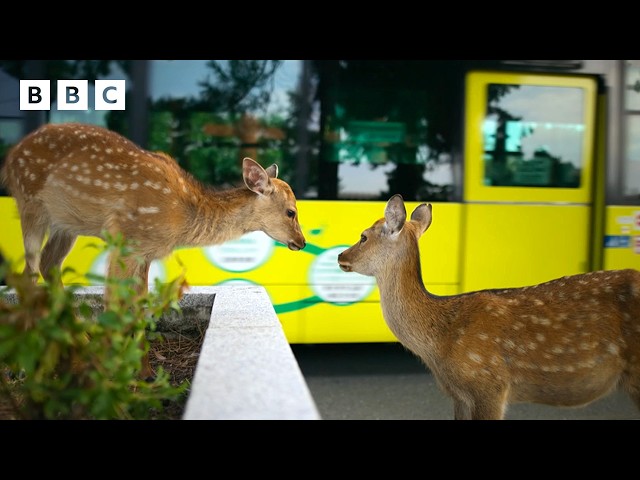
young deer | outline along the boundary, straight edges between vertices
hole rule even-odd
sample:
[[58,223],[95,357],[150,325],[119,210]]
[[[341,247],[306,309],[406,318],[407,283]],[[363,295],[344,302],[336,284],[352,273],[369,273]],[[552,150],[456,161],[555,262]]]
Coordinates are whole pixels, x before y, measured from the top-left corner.
[[[134,253],[124,259],[124,271],[116,263],[109,265],[107,275],[117,278],[139,278],[141,293],[148,289],[148,275],[151,262],[169,255],[178,246],[208,246],[237,238],[248,232],[260,230],[292,250],[305,248],[305,239],[299,225],[295,197],[289,185],[278,178],[278,167],[274,164],[265,170],[250,158],[243,159],[243,176],[246,187],[218,191],[210,190],[186,172],[168,155],[147,151],[112,131],[92,125],[69,123],[44,125],[27,136],[10,151],[3,166],[0,177],[16,200],[22,227],[26,263],[25,272],[32,274],[40,273],[46,278],[53,267],[59,268],[79,235],[100,237],[103,230],[115,235],[119,232],[134,244]],[[42,243],[48,228],[49,236],[43,250]]]
[[399,341],[431,370],[439,385],[453,400],[455,419],[503,419],[508,404],[522,402],[540,403],[557,406],[582,406],[608,394],[618,386],[623,387],[640,409],[640,272],[632,269],[594,272],[564,277],[530,287],[487,290],[448,296],[436,296],[427,291],[422,280],[418,239],[432,223],[432,208],[430,204],[419,204],[407,222],[404,203],[401,195],[395,195],[387,202],[384,217],[362,232],[360,241],[338,255],[341,270],[375,277],[380,291],[381,307],[386,323]]

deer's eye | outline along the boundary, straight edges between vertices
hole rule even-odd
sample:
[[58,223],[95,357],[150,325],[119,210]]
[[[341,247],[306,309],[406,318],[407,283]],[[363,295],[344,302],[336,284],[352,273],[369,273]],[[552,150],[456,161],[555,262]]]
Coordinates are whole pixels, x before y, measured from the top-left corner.
[[289,218],[294,218],[295,216],[295,211],[289,209],[286,213]]
[[360,238],[360,243],[365,243],[367,240],[367,238],[363,233]]

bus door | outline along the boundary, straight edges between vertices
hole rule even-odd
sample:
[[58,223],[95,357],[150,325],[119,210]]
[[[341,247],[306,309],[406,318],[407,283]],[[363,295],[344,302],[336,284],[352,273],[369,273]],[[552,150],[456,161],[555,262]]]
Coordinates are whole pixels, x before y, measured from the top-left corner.
[[604,230],[598,244],[602,247],[602,265],[604,269],[640,268],[640,60],[626,60],[621,62],[622,74],[618,82],[611,82],[614,88],[618,87],[621,91],[614,99],[622,102],[617,106],[613,100],[612,116],[604,127],[609,131],[608,158],[611,160],[607,166],[606,204],[604,216]]
[[592,210],[594,199],[594,144],[597,85],[595,79],[586,77],[497,72],[469,72],[466,79],[463,201],[464,205],[461,232],[461,288],[463,292],[487,288],[517,287],[539,283],[558,277],[589,271],[591,267]]

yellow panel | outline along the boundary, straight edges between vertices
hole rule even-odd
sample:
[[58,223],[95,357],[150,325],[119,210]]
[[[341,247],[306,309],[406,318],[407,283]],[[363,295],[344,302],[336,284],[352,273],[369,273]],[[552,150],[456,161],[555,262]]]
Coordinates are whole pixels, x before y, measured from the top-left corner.
[[[379,292],[373,278],[340,271],[337,265],[337,254],[359,240],[360,233],[384,215],[385,201],[369,202],[300,200],[298,204],[301,225],[307,240],[307,248],[294,253],[282,245],[260,242],[248,243],[246,249],[258,260],[243,268],[235,269],[232,254],[225,257],[208,248],[183,248],[175,250],[170,256],[152,263],[151,277],[163,281],[172,279],[184,271],[189,285],[213,285],[229,282],[247,282],[265,286],[290,342],[299,343],[391,341],[395,339],[384,323],[379,303]],[[438,203],[433,206],[434,222],[429,230],[420,240],[422,269],[426,287],[433,293],[442,295],[457,293],[460,285],[460,230],[462,206],[458,204]],[[94,237],[80,237],[62,266],[72,268],[74,273],[64,276],[65,283],[89,284],[87,272],[103,275],[105,270],[104,242]],[[24,255],[19,221],[12,197],[0,197],[0,214],[8,221],[0,241],[0,246],[10,260],[22,260]],[[408,216],[419,203],[408,202],[406,206]]]
[[[464,197],[466,201],[512,201],[589,203],[591,199],[593,145],[596,85],[595,80],[588,78],[494,72],[472,72],[467,75],[466,84],[465,156],[465,168]],[[577,87],[585,90],[584,119],[585,128],[582,163],[583,167],[581,188],[550,188],[487,186],[483,184],[484,174],[482,127],[486,115],[487,101],[487,88],[489,84],[512,84],[569,87]]]
[[470,204],[466,206],[465,231],[463,242],[464,259],[463,263],[464,275],[462,286],[463,292],[489,288],[515,287],[535,284],[566,275],[588,271],[589,247],[589,208],[580,206],[491,204]]
[[0,235],[0,250],[4,256],[11,264],[16,271],[21,271],[24,267],[24,252],[22,240],[22,234],[18,212],[13,197],[0,197],[0,218],[2,222],[2,231]]
[[606,220],[605,237],[602,244],[604,247],[604,269],[618,269],[631,268],[640,269],[640,206],[610,206],[606,208]]

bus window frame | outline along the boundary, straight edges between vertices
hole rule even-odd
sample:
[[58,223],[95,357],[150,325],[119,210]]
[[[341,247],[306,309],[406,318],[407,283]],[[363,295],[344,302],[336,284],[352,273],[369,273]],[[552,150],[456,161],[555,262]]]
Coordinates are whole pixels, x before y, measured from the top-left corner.
[[[491,71],[472,71],[467,74],[465,84],[465,124],[464,167],[465,175],[463,188],[464,200],[469,201],[494,202],[561,202],[585,204],[591,202],[593,197],[593,174],[595,158],[595,114],[597,90],[597,84],[594,78],[581,76]],[[586,92],[583,100],[585,131],[582,148],[582,173],[580,186],[576,188],[512,186],[488,186],[483,184],[484,174],[482,126],[486,116],[487,98],[487,89],[490,84],[522,85],[581,88]]]

